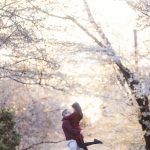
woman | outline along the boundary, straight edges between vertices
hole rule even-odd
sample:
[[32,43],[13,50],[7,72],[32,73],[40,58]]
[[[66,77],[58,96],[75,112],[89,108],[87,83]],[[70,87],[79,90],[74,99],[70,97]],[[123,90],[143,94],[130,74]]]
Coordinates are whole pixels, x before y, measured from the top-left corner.
[[[79,104],[79,102],[78,104],[77,102],[72,105],[72,106],[74,110],[74,112],[68,116],[64,118],[67,119],[70,121],[70,122],[73,128],[76,128],[81,130],[80,126],[80,122],[83,118],[83,115],[82,110]],[[95,144],[102,144],[102,142],[96,139],[95,138],[93,142],[88,142],[84,143],[83,135],[79,134],[80,135],[76,135],[75,138],[76,141],[79,147],[85,149],[83,150],[88,150],[87,147],[88,146]]]

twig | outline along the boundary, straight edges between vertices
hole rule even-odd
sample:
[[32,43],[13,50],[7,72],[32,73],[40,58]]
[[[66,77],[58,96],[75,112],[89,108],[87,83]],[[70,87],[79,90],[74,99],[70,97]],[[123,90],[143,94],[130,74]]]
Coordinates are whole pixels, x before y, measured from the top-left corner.
[[35,146],[37,146],[43,144],[50,143],[55,144],[60,143],[65,141],[66,140],[61,140],[59,141],[43,141],[33,144],[30,146],[26,148],[22,149],[23,150],[28,150],[34,147]]

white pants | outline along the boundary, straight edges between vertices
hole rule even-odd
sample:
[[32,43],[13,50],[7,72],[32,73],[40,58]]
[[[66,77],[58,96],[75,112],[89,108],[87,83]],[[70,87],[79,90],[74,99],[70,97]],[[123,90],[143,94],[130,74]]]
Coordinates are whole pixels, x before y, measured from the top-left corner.
[[80,150],[80,149],[77,144],[75,140],[69,140],[68,139],[67,144],[69,148],[69,150]]

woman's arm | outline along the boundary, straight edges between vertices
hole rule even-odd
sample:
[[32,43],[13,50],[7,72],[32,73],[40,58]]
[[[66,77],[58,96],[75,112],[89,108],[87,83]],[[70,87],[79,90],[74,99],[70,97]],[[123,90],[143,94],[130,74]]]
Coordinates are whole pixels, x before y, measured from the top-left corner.
[[64,123],[65,128],[71,133],[75,135],[80,135],[81,131],[80,129],[73,128],[71,125],[69,120],[65,120]]

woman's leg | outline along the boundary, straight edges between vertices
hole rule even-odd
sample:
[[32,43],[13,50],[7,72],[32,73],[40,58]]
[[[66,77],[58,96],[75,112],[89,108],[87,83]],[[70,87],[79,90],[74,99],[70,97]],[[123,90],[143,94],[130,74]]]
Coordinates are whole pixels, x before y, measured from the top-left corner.
[[83,150],[88,150],[88,149],[85,144],[84,141],[85,140],[75,140],[77,141],[77,145],[81,148],[83,148]]
[[96,144],[101,144],[103,143],[99,140],[95,139],[94,140],[93,142],[88,142],[84,143],[86,147],[87,146],[88,146]]
[[87,147],[88,146],[96,144],[102,144],[102,142],[96,139],[95,138],[93,142],[84,142],[83,138],[82,140],[77,140],[77,143],[79,147],[85,149],[83,150],[88,150]]

